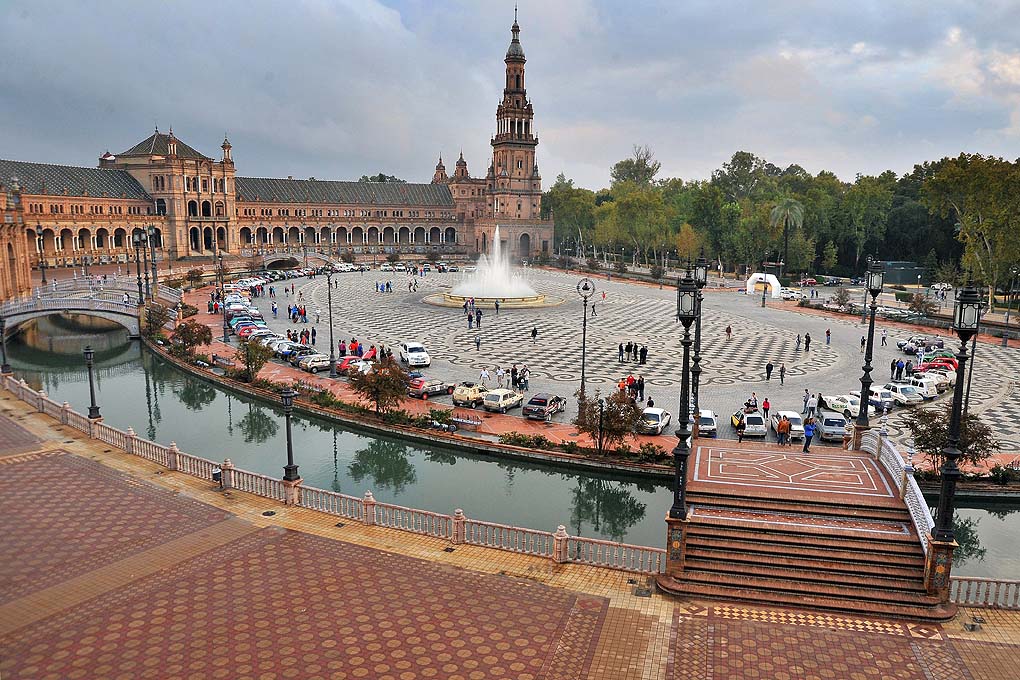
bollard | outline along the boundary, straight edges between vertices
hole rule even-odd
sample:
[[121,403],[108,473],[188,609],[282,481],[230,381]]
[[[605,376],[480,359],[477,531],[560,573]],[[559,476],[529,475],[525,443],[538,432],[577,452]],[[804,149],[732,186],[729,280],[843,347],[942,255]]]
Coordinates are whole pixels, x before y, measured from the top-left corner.
[[375,509],[376,502],[371,491],[366,491],[363,498],[363,515],[362,520],[365,525],[375,525]]
[[554,535],[553,558],[554,562],[559,563],[565,563],[569,561],[569,555],[568,544],[569,538],[564,525],[559,525]]
[[455,544],[461,544],[465,542],[466,518],[462,509],[457,508],[453,516],[452,541]]
[[72,409],[69,403],[65,401],[62,405],[61,412],[60,421],[62,425],[67,425],[69,422],[69,414]]
[[180,452],[178,447],[175,441],[171,441],[170,445],[168,446],[167,467],[170,470],[175,471],[179,470],[179,459],[178,455]]
[[230,459],[225,459],[221,467],[222,471],[222,476],[221,487],[224,489],[231,489],[235,488],[234,475],[234,467]]
[[137,436],[133,428],[129,427],[128,428],[125,434],[125,452],[133,454],[135,448],[134,443]]

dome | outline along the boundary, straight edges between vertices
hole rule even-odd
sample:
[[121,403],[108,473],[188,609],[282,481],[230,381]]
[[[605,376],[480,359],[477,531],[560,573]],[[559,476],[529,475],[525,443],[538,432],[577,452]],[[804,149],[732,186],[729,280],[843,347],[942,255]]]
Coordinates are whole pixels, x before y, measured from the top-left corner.
[[506,55],[506,59],[514,59],[525,60],[525,54],[519,39],[520,28],[515,19],[515,21],[512,27],[512,40],[508,48]]

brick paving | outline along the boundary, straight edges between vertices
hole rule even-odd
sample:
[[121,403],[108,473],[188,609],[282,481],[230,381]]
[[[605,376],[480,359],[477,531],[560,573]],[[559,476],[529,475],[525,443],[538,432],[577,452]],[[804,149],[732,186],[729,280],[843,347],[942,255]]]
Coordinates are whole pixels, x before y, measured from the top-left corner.
[[0,413],[0,456],[5,456],[23,453],[37,448],[40,440],[29,431],[22,427],[12,418]]
[[[26,408],[20,425],[41,440],[41,452],[3,459],[0,482],[18,476],[18,487],[34,483],[32,469],[53,471],[36,493],[19,496],[20,517],[5,524],[3,553],[23,557],[38,545],[21,534],[42,531],[60,545],[46,554],[48,562],[83,564],[52,581],[52,570],[37,571],[45,583],[24,582],[0,611],[0,678],[22,678],[420,678],[609,678],[627,680],[654,678],[932,678],[1011,678],[1020,641],[1020,611],[962,610],[957,618],[940,626],[783,608],[755,607],[634,594],[645,577],[580,565],[555,565],[550,560],[460,545],[451,553],[443,540],[349,522],[338,528],[337,518],[236,492],[219,493],[213,485],[85,440]],[[146,514],[195,522],[175,538],[158,536],[147,550],[95,558],[109,547],[81,522],[94,494],[111,496],[104,511],[131,537],[138,522],[145,541]],[[961,625],[976,613],[986,618],[984,629],[967,633]],[[21,572],[11,558],[0,563],[0,580]],[[34,511],[46,517],[49,528],[23,522]],[[0,509],[8,518],[16,503],[0,492]],[[63,513],[46,507],[62,496]],[[46,609],[34,618],[25,614],[33,607]]]

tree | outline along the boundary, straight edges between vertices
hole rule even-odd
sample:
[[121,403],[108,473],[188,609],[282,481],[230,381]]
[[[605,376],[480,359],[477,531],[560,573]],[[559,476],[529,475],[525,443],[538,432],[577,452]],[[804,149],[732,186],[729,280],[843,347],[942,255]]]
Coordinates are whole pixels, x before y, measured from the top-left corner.
[[406,183],[406,181],[395,176],[385,174],[380,172],[380,173],[371,176],[363,175],[359,178],[358,182],[368,182],[383,183],[387,182],[396,183]]
[[823,267],[826,272],[831,272],[836,265],[838,260],[838,251],[834,242],[830,240],[826,244],[823,250],[822,263]]
[[619,161],[611,168],[611,187],[623,182],[631,182],[638,185],[650,186],[661,167],[661,163],[655,160],[653,152],[648,146],[634,145],[633,150],[633,157]]
[[853,228],[854,260],[854,271],[858,270],[861,257],[869,241],[880,241],[883,237],[887,217],[892,204],[892,193],[882,178],[867,176],[858,176],[857,181],[846,194],[846,204]]
[[850,302],[850,293],[848,289],[842,287],[837,289],[833,297],[833,303],[842,309],[846,309]]
[[243,365],[243,379],[249,383],[253,382],[261,370],[273,355],[273,351],[269,348],[257,342],[246,341],[242,341],[235,354],[235,359]]
[[407,389],[410,378],[406,370],[392,358],[388,357],[375,364],[367,374],[355,369],[350,379],[350,386],[362,397],[374,403],[376,414],[387,411],[392,407],[397,405],[407,394]]
[[784,197],[775,205],[770,214],[770,223],[774,231],[782,226],[783,238],[783,260],[791,270],[789,255],[789,230],[799,230],[803,224],[804,218],[804,206],[798,201],[790,197]]
[[573,187],[573,182],[560,173],[555,182],[543,195],[542,210],[543,217],[553,216],[555,223],[556,236],[561,241],[567,238],[577,239],[580,244],[591,241],[595,226],[595,194],[591,190]]
[[188,271],[185,276],[186,280],[193,286],[197,286],[201,282],[203,278],[203,270],[196,268]]
[[703,239],[690,224],[683,224],[675,240],[675,244],[678,255],[681,259],[688,258],[693,258],[697,256],[699,250],[702,246]]
[[145,327],[144,331],[147,338],[154,338],[160,334],[164,326],[173,317],[174,313],[170,308],[159,304],[153,303],[146,306],[145,322]]
[[926,317],[934,315],[938,307],[936,303],[929,297],[921,293],[914,293],[911,297],[908,303],[908,307],[911,311]]
[[955,262],[945,260],[940,262],[933,272],[932,277],[933,282],[938,283],[948,283],[955,286],[960,282],[961,277],[959,268]]
[[728,200],[736,202],[773,195],[776,184],[775,178],[782,173],[777,167],[759,158],[752,153],[738,150],[722,168],[712,173],[712,183],[720,188]]
[[578,398],[578,413],[572,423],[582,432],[588,435],[595,444],[597,452],[601,455],[607,450],[614,450],[633,432],[641,413],[640,407],[624,392],[616,391],[608,398],[602,399],[597,389],[591,396],[579,392],[574,395]]
[[173,334],[172,345],[180,356],[192,356],[195,348],[201,345],[209,345],[212,341],[212,331],[208,326],[191,319],[177,326]]
[[[937,471],[941,468],[943,461],[942,449],[948,444],[948,427],[951,416],[952,404],[947,404],[941,407],[931,408],[916,408],[908,413],[907,422],[917,450],[925,455],[932,471]],[[991,429],[972,413],[962,414],[960,442],[959,447],[962,453],[962,462],[971,465],[978,465],[1000,449],[1000,445],[993,435]],[[962,385],[958,385],[955,389],[963,389]]]

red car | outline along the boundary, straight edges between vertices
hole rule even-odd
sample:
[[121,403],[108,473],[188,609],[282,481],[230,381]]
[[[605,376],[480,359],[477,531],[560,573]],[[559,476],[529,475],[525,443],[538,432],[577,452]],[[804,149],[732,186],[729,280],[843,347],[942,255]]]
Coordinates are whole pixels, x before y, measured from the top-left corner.
[[930,368],[946,368],[955,371],[958,369],[958,362],[955,358],[940,357],[931,360],[931,361],[920,364],[916,367],[916,370],[923,371],[927,370]]
[[346,374],[351,364],[361,361],[361,358],[353,355],[348,355],[339,360],[336,368],[338,374]]
[[814,278],[803,278],[800,282],[800,286],[816,286],[818,281]]

